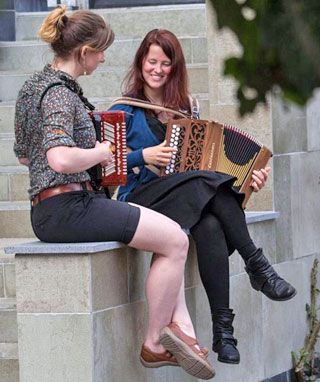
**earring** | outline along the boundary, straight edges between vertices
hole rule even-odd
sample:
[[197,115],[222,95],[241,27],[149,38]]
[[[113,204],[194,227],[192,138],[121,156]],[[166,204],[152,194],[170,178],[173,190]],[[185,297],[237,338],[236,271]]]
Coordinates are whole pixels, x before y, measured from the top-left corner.
[[86,72],[86,61],[84,58],[83,65],[83,72],[84,70],[83,74],[85,77],[87,73]]

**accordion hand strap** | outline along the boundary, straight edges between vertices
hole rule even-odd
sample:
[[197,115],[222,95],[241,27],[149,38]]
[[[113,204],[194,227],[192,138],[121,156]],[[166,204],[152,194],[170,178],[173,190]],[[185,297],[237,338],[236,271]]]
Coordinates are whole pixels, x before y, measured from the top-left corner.
[[199,119],[200,118],[199,113],[200,115],[199,108],[199,104],[198,100],[190,95],[188,96],[189,100],[191,113],[191,117],[195,119]]
[[[151,164],[149,164],[144,166],[152,172],[159,176],[160,176],[160,170],[155,166]],[[139,167],[135,167],[131,170],[133,170],[134,174],[138,175],[140,171]],[[131,148],[127,146],[127,153],[133,152]]]
[[180,112],[173,109],[168,108],[145,101],[129,97],[121,97],[116,99],[110,104],[109,108],[110,108],[115,105],[122,104],[148,109],[162,111],[169,113],[174,114],[182,118],[186,118],[191,117],[187,114],[184,114]]
[[146,165],[144,166],[152,172],[159,176],[160,176],[160,171],[156,166],[149,164],[150,165]]

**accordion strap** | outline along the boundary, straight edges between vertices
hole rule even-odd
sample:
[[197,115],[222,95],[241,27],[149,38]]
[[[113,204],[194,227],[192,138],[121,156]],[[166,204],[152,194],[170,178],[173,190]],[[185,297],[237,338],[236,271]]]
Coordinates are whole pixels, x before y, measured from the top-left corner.
[[190,95],[189,96],[189,100],[191,113],[191,117],[194,119],[199,119],[200,117],[199,104],[198,100]]
[[137,99],[130,97],[121,97],[116,99],[110,104],[109,108],[110,108],[115,105],[122,104],[148,109],[162,111],[169,113],[174,114],[182,118],[187,118],[190,116],[189,115],[175,110],[158,105],[150,103],[150,102]]

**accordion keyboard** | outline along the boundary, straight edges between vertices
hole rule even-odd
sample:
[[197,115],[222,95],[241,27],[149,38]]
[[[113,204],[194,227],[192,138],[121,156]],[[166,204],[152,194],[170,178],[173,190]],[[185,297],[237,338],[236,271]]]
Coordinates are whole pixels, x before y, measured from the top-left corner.
[[112,150],[114,155],[113,161],[107,166],[102,167],[102,186],[113,186],[126,184],[127,180],[127,159],[126,136],[126,132],[125,115],[123,111],[109,111],[105,112],[94,112],[90,113],[94,123],[98,140],[101,142],[106,141],[110,141]]

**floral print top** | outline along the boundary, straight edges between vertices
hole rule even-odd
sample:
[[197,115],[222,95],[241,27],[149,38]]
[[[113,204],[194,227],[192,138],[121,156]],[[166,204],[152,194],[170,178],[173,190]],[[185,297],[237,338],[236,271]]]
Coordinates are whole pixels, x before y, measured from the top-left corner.
[[82,89],[76,80],[66,72],[53,70],[49,64],[43,70],[34,74],[25,83],[19,93],[16,104],[15,121],[15,138],[14,151],[17,157],[24,157],[29,159],[29,166],[30,184],[29,195],[31,200],[40,192],[48,188],[74,182],[81,182],[90,180],[90,176],[86,171],[73,174],[68,174],[55,172],[49,165],[46,158],[46,152],[51,148],[59,146],[79,147],[84,149],[95,147],[96,136],[94,127],[82,100]]

